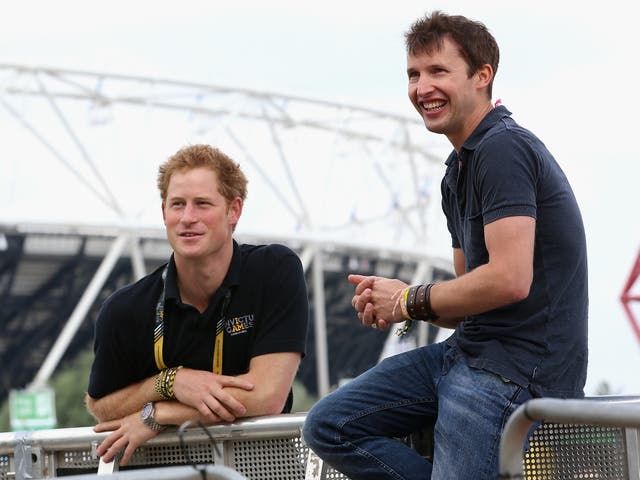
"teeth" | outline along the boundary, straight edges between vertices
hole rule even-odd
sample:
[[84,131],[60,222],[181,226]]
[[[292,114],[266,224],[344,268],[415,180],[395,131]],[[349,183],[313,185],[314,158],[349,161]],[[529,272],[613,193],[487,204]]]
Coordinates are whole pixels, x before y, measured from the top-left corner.
[[439,108],[445,105],[446,102],[440,101],[441,102],[437,102],[423,103],[422,106],[425,110],[434,110]]

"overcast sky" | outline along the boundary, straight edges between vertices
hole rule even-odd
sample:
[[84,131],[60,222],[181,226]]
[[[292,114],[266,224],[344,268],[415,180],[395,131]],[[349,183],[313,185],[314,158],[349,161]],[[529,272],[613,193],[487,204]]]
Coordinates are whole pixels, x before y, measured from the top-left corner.
[[[77,69],[165,78],[268,91],[346,103],[415,116],[407,98],[403,33],[414,19],[433,9],[462,14],[483,21],[495,35],[501,48],[501,60],[493,92],[513,113],[516,120],[539,135],[567,173],[581,205],[588,237],[590,276],[590,367],[586,394],[593,393],[600,382],[607,381],[616,393],[640,394],[640,344],[629,326],[618,297],[640,246],[639,196],[640,156],[635,145],[640,98],[636,81],[640,74],[636,18],[627,0],[613,0],[594,8],[583,2],[450,0],[434,2],[399,0],[391,2],[347,1],[301,2],[297,1],[183,2],[118,1],[106,2],[77,1],[35,2],[4,2],[0,19],[0,63]],[[29,189],[29,183],[11,180],[23,150],[22,139],[3,136],[0,163],[0,222],[22,218],[21,207],[8,192]],[[8,121],[6,113],[0,110],[0,122]],[[47,204],[38,210],[46,217]],[[25,220],[33,214],[24,210]]]

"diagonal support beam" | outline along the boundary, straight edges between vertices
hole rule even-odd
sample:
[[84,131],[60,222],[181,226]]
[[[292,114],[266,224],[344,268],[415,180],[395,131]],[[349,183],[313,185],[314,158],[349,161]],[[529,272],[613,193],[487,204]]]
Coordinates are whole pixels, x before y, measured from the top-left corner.
[[129,241],[129,236],[126,234],[122,234],[116,238],[74,310],[68,320],[31,384],[30,383],[29,388],[39,388],[44,386],[51,376],[78,329],[82,323],[105,282],[108,278],[118,260]]
[[636,318],[630,306],[631,301],[640,303],[640,295],[632,293],[632,290],[637,281],[640,276],[640,252],[639,252],[624,288],[620,298],[629,321],[639,343],[640,341],[640,326],[639,319]]

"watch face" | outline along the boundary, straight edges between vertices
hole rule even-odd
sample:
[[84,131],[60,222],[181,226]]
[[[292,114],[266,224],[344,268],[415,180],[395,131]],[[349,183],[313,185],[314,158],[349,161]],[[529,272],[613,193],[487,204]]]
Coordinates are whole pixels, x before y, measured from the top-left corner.
[[144,405],[142,410],[141,413],[142,419],[145,420],[152,418],[154,412],[154,408],[152,403],[150,402]]
[[166,427],[166,425],[162,425],[157,423],[154,418],[155,410],[153,402],[147,402],[143,407],[141,411],[141,418],[143,423],[147,426],[153,430],[158,432],[163,431]]

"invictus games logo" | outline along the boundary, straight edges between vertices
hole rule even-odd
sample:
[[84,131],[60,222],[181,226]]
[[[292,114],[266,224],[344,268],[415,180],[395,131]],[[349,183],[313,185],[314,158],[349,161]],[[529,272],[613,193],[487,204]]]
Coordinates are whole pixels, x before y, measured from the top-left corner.
[[232,336],[245,333],[254,326],[254,314],[250,314],[237,317],[234,317],[226,319],[226,332]]

